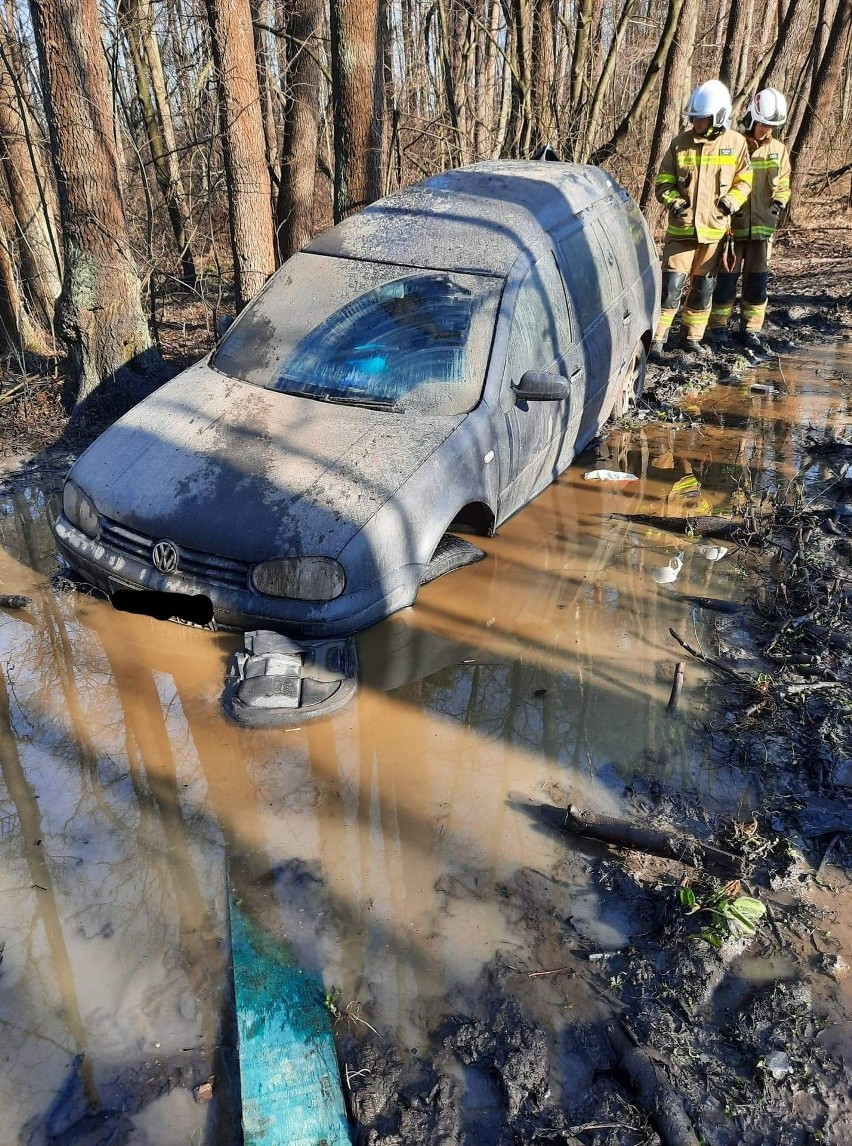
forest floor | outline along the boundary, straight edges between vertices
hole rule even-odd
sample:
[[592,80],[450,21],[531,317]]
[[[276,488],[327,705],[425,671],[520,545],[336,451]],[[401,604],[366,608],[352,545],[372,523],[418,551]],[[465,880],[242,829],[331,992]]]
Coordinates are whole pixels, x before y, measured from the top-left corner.
[[[688,734],[703,744],[709,767],[727,770],[752,792],[748,812],[726,820],[713,815],[699,800],[638,775],[626,796],[633,828],[651,828],[679,842],[685,836],[733,856],[727,873],[707,869],[693,846],[688,863],[575,836],[557,871],[520,870],[500,890],[530,965],[520,968],[500,954],[483,970],[477,990],[457,1016],[432,1030],[432,1052],[415,1053],[373,1030],[338,1031],[358,1141],[376,1146],[555,1142],[583,1146],[698,1146],[789,1146],[852,1142],[852,911],[852,688],[852,571],[852,435],[812,443],[827,478],[817,496],[804,499],[795,484],[775,505],[747,505],[737,537],[758,590],[737,614],[719,616],[709,666],[718,677],[714,707]],[[798,229],[778,244],[766,333],[769,352],[789,355],[802,344],[851,339],[852,225],[837,231]],[[0,391],[0,456],[7,471],[53,443],[57,465],[80,449],[86,430],[69,439],[61,402],[62,370],[38,371],[5,374]],[[647,407],[656,418],[683,419],[703,390],[745,372],[755,361],[737,350],[699,362],[676,353],[666,370],[648,370]],[[573,929],[563,904],[578,870],[591,875],[614,922],[631,940],[619,950],[597,949]],[[202,353],[212,342],[209,307],[185,298],[173,300],[159,324],[165,358],[178,369]],[[568,1016],[558,1045],[549,1045],[539,1018],[555,1009]],[[551,806],[567,807],[570,791],[548,791]],[[850,399],[850,378],[837,379]]]

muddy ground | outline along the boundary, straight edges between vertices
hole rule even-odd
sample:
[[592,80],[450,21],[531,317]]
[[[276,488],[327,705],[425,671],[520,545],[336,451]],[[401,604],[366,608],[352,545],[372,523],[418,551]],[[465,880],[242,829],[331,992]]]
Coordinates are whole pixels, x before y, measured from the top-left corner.
[[[852,428],[848,438],[813,439],[812,463],[819,471],[818,494],[799,481],[768,492],[743,489],[739,524],[700,522],[707,536],[736,541],[754,588],[746,607],[716,619],[714,649],[693,649],[718,675],[703,719],[686,728],[712,769],[726,769],[747,794],[734,817],[714,817],[700,801],[656,782],[654,762],[623,793],[634,812],[632,824],[716,844],[738,858],[726,874],[567,834],[565,859],[554,871],[523,870],[500,889],[523,955],[511,961],[500,955],[484,970],[477,995],[457,999],[458,1016],[432,1030],[434,1053],[424,1057],[370,1032],[350,1030],[341,1043],[359,1142],[385,1146],[421,1143],[513,1144],[547,1142],[592,1146],[704,1143],[708,1146],[793,1146],[852,1142],[852,999],[850,984],[852,900],[852,690],[849,674],[852,645]],[[648,419],[701,420],[700,401],[714,386],[738,385],[756,365],[769,366],[752,385],[784,392],[783,357],[806,345],[852,338],[852,231],[836,236],[801,231],[781,244],[765,332],[766,354],[752,356],[736,348],[702,362],[674,350],[667,369],[651,369],[637,425]],[[609,950],[591,941],[563,910],[579,869],[597,883],[611,921],[628,941]],[[763,906],[753,929],[724,915],[742,896]],[[566,1016],[559,1044],[548,1044],[541,1019],[556,1009]],[[552,809],[572,804],[570,790],[549,791]],[[684,734],[674,710],[672,738]],[[542,809],[529,803],[528,815],[539,822]],[[835,379],[848,395],[852,376]]]
[[[849,973],[852,750],[852,692],[849,687],[852,526],[852,429],[849,436],[814,437],[807,476],[774,489],[742,487],[736,519],[701,525],[709,537],[735,543],[753,589],[745,606],[733,612],[709,598],[703,606],[714,619],[712,647],[680,632],[689,649],[678,652],[688,675],[699,661],[716,676],[700,718],[670,712],[672,747],[686,739],[744,795],[734,815],[720,816],[699,799],[656,781],[659,759],[638,770],[623,793],[632,825],[715,845],[735,858],[729,871],[690,864],[561,832],[542,808],[541,793],[509,792],[506,799],[529,819],[530,830],[565,838],[564,856],[554,868],[523,867],[497,887],[503,913],[512,921],[513,956],[501,950],[470,988],[450,996],[450,1006],[415,1049],[382,1029],[339,1014],[335,1021],[345,1087],[359,1142],[375,1144],[495,1144],[549,1142],[603,1146],[702,1142],[714,1146],[852,1142],[852,1002]],[[833,235],[799,231],[780,245],[766,332],[769,355],[792,356],[799,345],[849,340],[852,230]],[[2,407],[6,472],[17,476],[39,473],[46,487],[57,486],[86,434],[65,435],[58,383],[37,372]],[[712,386],[737,384],[757,362],[734,350],[702,363],[674,354],[670,368],[649,372],[646,398],[634,421],[702,421],[701,403]],[[591,879],[600,894],[604,920],[619,939],[605,944],[565,908],[571,889]],[[480,894],[475,870],[462,886],[449,880],[440,889],[447,912],[461,911]],[[769,357],[756,384],[784,390],[784,363]],[[750,926],[738,926],[733,912],[742,896],[763,905]],[[124,1141],[107,1131],[79,1123],[73,1142]],[[550,808],[566,809],[576,794],[554,784],[543,794]],[[199,313],[188,325],[197,352],[209,335],[207,318]],[[182,351],[180,318],[173,322],[175,362]],[[848,395],[850,378],[836,377],[838,389]]]

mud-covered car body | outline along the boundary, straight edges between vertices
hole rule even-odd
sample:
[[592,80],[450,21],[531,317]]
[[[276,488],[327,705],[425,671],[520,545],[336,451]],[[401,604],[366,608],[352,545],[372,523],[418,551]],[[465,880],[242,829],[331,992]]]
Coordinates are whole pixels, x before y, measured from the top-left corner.
[[389,196],[319,237],[282,267],[236,321],[214,352],[151,395],[104,433],[71,468],[56,531],[61,553],[80,574],[106,591],[141,589],[208,597],[218,626],[240,628],[263,626],[310,637],[356,631],[413,602],[430,560],[446,531],[466,528],[489,533],[549,484],[603,425],[615,403],[641,384],[644,354],[659,311],[659,266],[641,214],[629,196],[601,169],[558,163],[497,161],[450,172]]

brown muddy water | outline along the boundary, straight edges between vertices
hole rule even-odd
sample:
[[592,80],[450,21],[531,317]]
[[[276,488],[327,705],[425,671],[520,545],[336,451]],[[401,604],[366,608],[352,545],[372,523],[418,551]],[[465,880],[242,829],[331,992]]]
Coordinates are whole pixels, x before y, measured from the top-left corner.
[[[713,614],[690,598],[742,601],[750,589],[734,548],[631,524],[610,515],[726,512],[747,480],[759,488],[782,485],[802,472],[805,436],[850,425],[850,393],[837,379],[852,374],[852,354],[843,347],[809,352],[703,396],[694,424],[615,431],[484,545],[486,560],[425,587],[414,607],[358,637],[363,686],[352,705],[333,719],[304,729],[261,732],[237,729],[220,714],[219,701],[227,660],[239,639],[118,613],[102,600],[50,587],[57,563],[51,532],[57,492],[16,478],[0,489],[0,591],[32,597],[28,609],[0,612],[0,1059],[0,1143],[95,1142],[107,1121],[134,1145],[238,1141],[238,1115],[224,1082],[230,988],[226,881],[345,1003],[357,1000],[363,1020],[420,1050],[437,1015],[457,1010],[486,962],[500,949],[526,971],[536,971],[498,888],[521,867],[547,873],[571,845],[535,827],[523,805],[562,793],[595,810],[618,812],[625,784],[638,772],[701,795],[711,810],[733,810],[750,796],[742,780],[723,769],[693,732],[706,712],[707,679],[690,663],[677,721],[665,714],[677,650],[668,628],[714,652]],[[624,942],[616,914],[580,876],[565,891],[564,909],[574,928],[607,951]],[[629,470],[640,480],[623,484],[585,481],[584,473],[601,467]],[[214,1075],[215,1100],[196,1103],[192,1089]],[[780,387],[777,397],[749,391],[754,382]]]

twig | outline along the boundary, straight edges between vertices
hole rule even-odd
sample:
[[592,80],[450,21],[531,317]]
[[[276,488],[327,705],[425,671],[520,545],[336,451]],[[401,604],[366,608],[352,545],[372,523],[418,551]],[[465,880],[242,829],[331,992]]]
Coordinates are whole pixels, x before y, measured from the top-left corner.
[[528,977],[532,978],[552,975],[571,970],[569,967],[560,967],[554,969],[528,973]]

